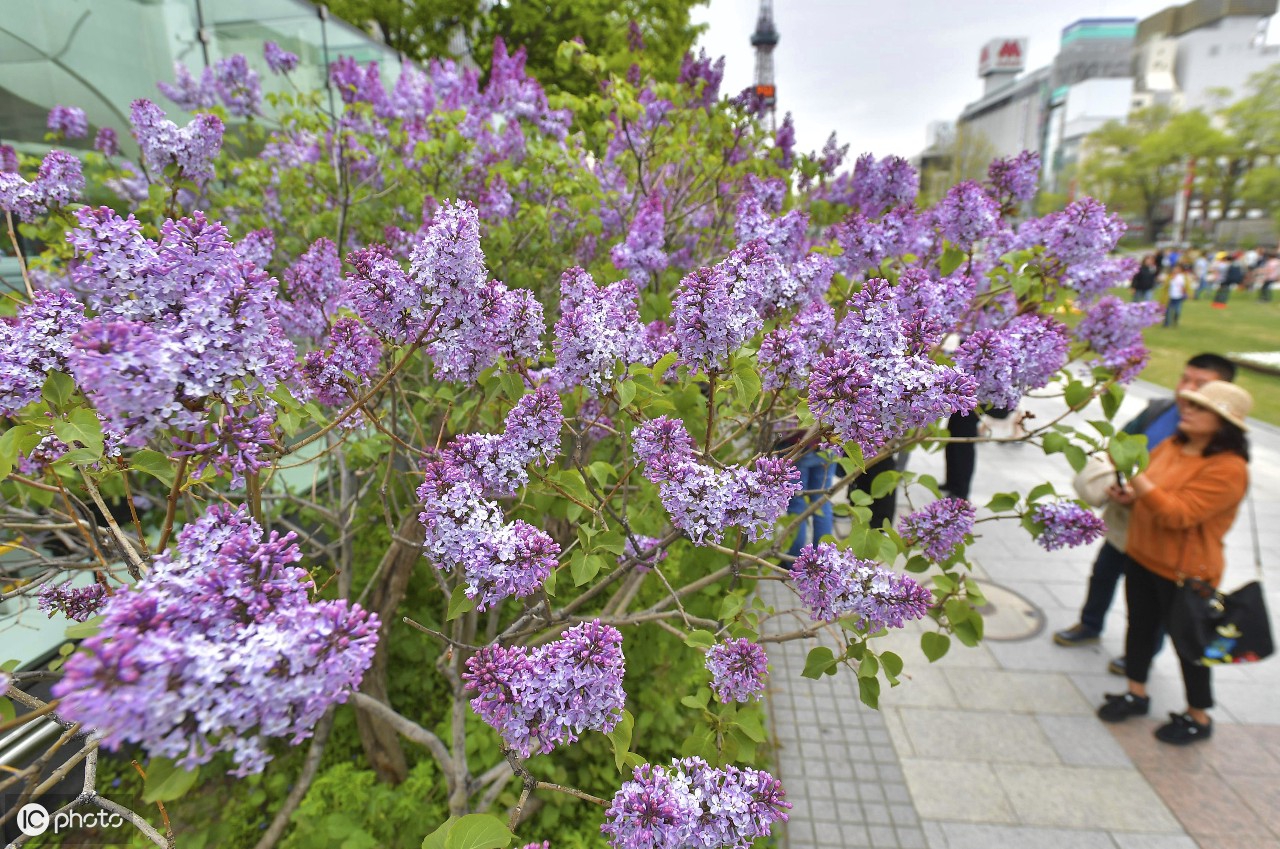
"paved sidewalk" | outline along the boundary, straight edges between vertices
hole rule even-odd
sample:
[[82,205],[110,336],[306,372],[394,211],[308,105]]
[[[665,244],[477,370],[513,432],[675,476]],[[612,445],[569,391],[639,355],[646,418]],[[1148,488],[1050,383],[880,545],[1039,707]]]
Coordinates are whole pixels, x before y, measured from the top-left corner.
[[[1108,659],[1122,653],[1125,613],[1121,591],[1100,646],[1066,649],[1051,644],[1051,632],[1076,622],[1096,547],[1046,553],[1014,522],[980,524],[981,536],[969,550],[981,585],[995,587],[993,626],[1021,617],[1039,633],[987,640],[973,650],[953,641],[949,655],[931,665],[919,650],[919,625],[877,641],[906,660],[903,685],[882,691],[880,712],[862,706],[850,671],[815,682],[799,676],[812,641],[771,648],[773,717],[778,769],[795,807],[781,844],[789,849],[825,847],[929,847],[933,849],[1195,849],[1280,848],[1280,659],[1215,671],[1214,739],[1186,749],[1162,745],[1150,734],[1167,713],[1185,707],[1176,659],[1170,649],[1158,656],[1151,678],[1152,716],[1112,726],[1098,721],[1093,712],[1105,692],[1123,692],[1124,680],[1105,672]],[[1252,429],[1252,485],[1271,611],[1280,606],[1280,429],[1259,425]],[[1047,479],[1069,496],[1071,471],[1062,455],[1047,457],[1030,445],[980,445],[972,501],[982,506],[995,491],[1025,490]],[[1253,578],[1252,518],[1246,504],[1229,536],[1225,589]],[[1143,383],[1132,387],[1117,420],[1124,422],[1164,390]],[[942,479],[942,455],[914,452],[909,467]],[[1044,420],[1061,406],[1053,399],[1030,399],[1023,404]],[[770,599],[781,611],[797,606],[782,585],[769,584]],[[900,494],[899,515],[910,509]]]

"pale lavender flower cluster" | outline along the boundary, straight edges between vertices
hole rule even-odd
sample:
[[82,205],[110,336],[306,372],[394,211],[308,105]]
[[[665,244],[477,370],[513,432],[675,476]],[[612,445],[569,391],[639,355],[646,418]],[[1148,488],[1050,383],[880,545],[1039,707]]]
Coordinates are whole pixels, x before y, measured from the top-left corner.
[[47,583],[41,589],[38,596],[38,607],[51,618],[58,612],[75,622],[84,622],[97,613],[104,604],[108,597],[104,586],[96,582],[76,589],[69,581],[58,585]]
[[996,197],[1011,203],[1025,203],[1034,197],[1037,190],[1041,161],[1038,152],[1024,150],[1015,157],[993,159],[989,166],[988,176]]
[[[1064,209],[1041,218],[1027,221],[1019,228],[1017,236],[1019,245],[1026,247],[1042,243],[1048,255],[1057,261],[1061,269],[1072,269],[1075,277],[1088,281],[1088,276],[1081,273],[1081,269],[1092,269],[1105,262],[1125,231],[1125,224],[1118,214],[1108,214],[1104,206],[1095,199],[1086,197],[1068,204]],[[1097,294],[1095,288],[1085,294]]]
[[69,451],[70,447],[58,437],[51,427],[42,428],[43,433],[39,442],[27,454],[19,454],[16,460],[15,466],[21,474],[36,477],[42,476],[49,467]]
[[877,161],[871,153],[860,156],[856,161],[850,186],[849,204],[859,209],[862,214],[869,218],[877,216],[889,208],[913,204],[919,191],[919,175],[906,160],[896,156],[888,156]]
[[371,377],[378,368],[382,351],[381,342],[359,322],[350,318],[342,318],[334,323],[323,349],[308,352],[300,368],[300,375],[309,392],[321,403],[332,406],[344,406],[351,403],[359,393],[370,385]]
[[872,278],[850,302],[850,310],[837,328],[833,354],[820,359],[811,369],[808,392],[810,409],[822,423],[830,426],[841,439],[858,442],[866,457],[913,428],[922,427],[953,413],[972,409],[976,404],[974,379],[961,371],[934,363],[926,354],[927,334],[912,331],[912,322],[904,322],[892,289],[883,279]]
[[234,249],[238,257],[250,262],[261,270],[266,270],[273,256],[275,249],[275,236],[271,228],[261,228],[249,232],[235,245]]
[[472,469],[444,461],[435,461],[424,467],[425,479],[417,492],[425,510],[418,516],[425,528],[424,551],[438,568],[462,572],[467,598],[477,599],[477,609],[484,610],[508,597],[524,597],[538,590],[556,565],[561,548],[549,535],[521,520],[504,525],[504,516],[498,504],[484,497],[484,483]]
[[207,468],[212,467],[217,473],[229,474],[232,488],[244,486],[246,474],[253,474],[269,465],[269,459],[263,454],[279,446],[271,430],[275,420],[274,404],[267,411],[259,412],[249,408],[237,409],[211,425],[203,441],[197,442],[175,439],[175,444],[180,450],[174,451],[172,456],[186,456],[195,458],[196,462],[190,473],[191,480],[199,479]]
[[182,178],[199,183],[212,178],[214,174],[213,161],[221,149],[224,128],[221,120],[212,114],[198,114],[186,127],[180,128],[166,117],[164,111],[153,102],[145,99],[139,99],[132,102],[130,117],[133,133],[153,180],[159,180],[167,167],[176,166]]
[[967,499],[945,498],[933,502],[922,509],[905,516],[900,520],[899,530],[904,540],[910,545],[920,548],[926,556],[935,561],[941,562],[952,556],[963,543],[965,536],[972,532],[977,510]]
[[11,171],[0,171],[0,210],[7,210],[22,218],[30,218],[43,213],[51,206],[64,205],[79,198],[84,191],[85,183],[80,161],[74,156],[63,151],[54,150],[46,154],[34,181],[28,182],[17,173],[16,167]]
[[197,81],[185,64],[181,62],[174,62],[175,83],[170,83],[162,81],[157,83],[158,90],[181,109],[190,112],[214,106],[217,102],[217,92],[212,68],[207,67],[203,68],[201,78]]
[[573,743],[587,730],[609,734],[621,719],[626,697],[622,684],[626,668],[620,631],[596,620],[567,629],[559,640],[532,648],[489,644],[467,660],[463,681],[479,694],[470,701],[474,711],[501,735],[506,746],[527,758],[534,752],[549,753],[558,746]]
[[789,169],[794,161],[795,155],[794,151],[796,142],[796,130],[791,112],[787,112],[782,123],[778,127],[775,134],[774,147],[780,154],[780,164],[785,169]]
[[723,703],[758,701],[764,693],[768,659],[764,647],[745,638],[724,640],[711,647],[707,652],[705,664],[713,677],[711,686],[718,699]]
[[629,562],[634,563],[637,571],[646,572],[651,570],[667,558],[669,551],[665,548],[654,548],[661,542],[660,538],[643,535],[629,535],[625,541],[623,553],[617,557],[619,566]]
[[1033,509],[1031,517],[1034,522],[1043,526],[1036,538],[1037,543],[1047,551],[1090,544],[1102,538],[1106,532],[1105,522],[1091,510],[1073,501],[1062,500],[1038,505]]
[[216,61],[214,72],[214,88],[231,116],[246,117],[260,113],[262,97],[259,75],[249,67],[246,57],[242,54],[235,54]]
[[9,173],[17,173],[20,167],[17,152],[13,146],[5,144],[0,144],[0,174]]
[[1140,265],[1140,260],[1135,257],[1117,257],[1104,257],[1094,262],[1077,264],[1066,269],[1061,278],[1063,283],[1075,289],[1081,296],[1082,300],[1092,300],[1104,295],[1112,288],[1127,285]]
[[831,133],[821,152],[821,157],[818,161],[819,171],[823,176],[830,177],[835,175],[844,161],[849,151],[849,144],[840,145],[835,132]]
[[190,430],[203,424],[202,406],[211,395],[227,400],[256,385],[269,390],[294,373],[294,348],[282,335],[276,315],[275,282],[259,269],[238,256],[223,227],[201,215],[163,223],[159,243],[145,238],[136,218],[121,219],[108,208],[82,208],[76,214],[81,227],[68,233],[68,240],[81,256],[71,269],[72,284],[85,293],[88,305],[99,315],[76,335],[70,361],[74,374],[110,427],[125,432],[128,445],[141,445],[152,433],[169,426]]
[[1163,314],[1163,306],[1153,301],[1127,304],[1115,296],[1108,296],[1100,299],[1087,310],[1085,315],[1075,329],[1075,335],[1099,354],[1098,363],[1116,372],[1117,378],[1122,383],[1135,379],[1145,365],[1149,354],[1142,337],[1141,330],[1160,321]]
[[618,369],[644,358],[647,348],[637,306],[638,294],[636,284],[626,279],[600,288],[585,270],[575,267],[566,271],[561,278],[561,316],[555,326],[556,375],[567,385],[583,385],[593,396],[608,392]]
[[1016,317],[1002,327],[977,330],[964,340],[953,356],[958,367],[977,381],[976,396],[979,402],[999,408],[1013,408],[1028,391],[1044,387],[1066,363],[1069,355],[1070,340],[1067,328],[1059,322],[1047,316],[1029,314]]
[[906,323],[917,329],[908,333],[924,334],[920,344],[920,349],[930,349],[941,339],[943,334],[951,330],[969,307],[976,291],[977,281],[965,274],[957,272],[947,277],[932,279],[924,269],[910,268],[901,274],[893,291],[900,315],[908,317]]
[[664,416],[645,422],[633,431],[633,445],[638,456],[646,465],[645,477],[660,486],[659,495],[675,526],[687,534],[695,544],[702,545],[709,539],[718,544],[728,526],[741,526],[750,539],[771,538],[776,520],[785,513],[788,502],[800,489],[799,474],[794,465],[780,458],[757,458],[752,467],[732,466],[719,470],[698,462],[693,453],[692,441],[682,423]]
[[775,823],[787,821],[791,803],[787,802],[781,783],[767,772],[728,765],[715,769],[699,757],[672,760],[670,767],[651,764],[637,765],[631,778],[616,793],[607,809],[601,830],[615,849],[748,849],[757,839],[769,836]]
[[898,256],[906,251],[919,225],[916,214],[910,207],[897,207],[876,221],[861,213],[853,213],[843,221],[831,228],[830,234],[842,248],[842,270],[846,275],[853,276],[878,269],[885,259]]
[[964,181],[951,187],[943,198],[930,212],[943,237],[965,251],[971,251],[977,242],[993,234],[999,226],[1001,214],[1000,203],[988,194],[982,186],[972,181]]
[[19,307],[16,317],[0,319],[0,415],[11,416],[24,407],[38,400],[48,371],[67,371],[67,357],[71,350],[70,340],[85,321],[84,308],[68,291],[36,291],[32,303]]
[[117,131],[110,127],[102,127],[98,131],[95,137],[94,144],[94,149],[108,157],[114,156],[119,153],[119,143]]
[[721,370],[727,365],[731,355],[758,331],[763,323],[757,308],[771,276],[781,272],[777,258],[769,251],[763,240],[757,239],[735,249],[726,260],[713,267],[703,267],[682,279],[672,299],[671,316],[673,320],[676,345],[683,363],[708,372]]
[[560,431],[563,424],[563,408],[559,395],[554,389],[544,384],[521,398],[506,417],[504,433],[500,434],[464,434],[454,439],[441,453],[450,465],[470,471],[486,493],[496,496],[512,495],[528,482],[527,466],[532,463],[547,466],[560,452]]
[[108,749],[137,742],[152,756],[176,759],[187,770],[210,761],[218,752],[229,752],[240,776],[262,771],[269,759],[267,738],[282,738],[295,745],[305,738],[332,704],[345,702],[370,664],[378,638],[378,617],[347,601],[312,601],[309,593],[315,586],[305,570],[296,566],[302,555],[292,536],[267,535],[244,511],[217,504],[179,533],[176,551],[161,553],[141,583],[120,589],[105,602],[102,629],[65,662],[63,679],[54,686],[66,716],[100,732]]
[[847,616],[856,617],[869,634],[884,628],[899,628],[908,620],[924,618],[932,601],[931,592],[906,575],[899,575],[877,562],[856,557],[852,552],[840,549],[833,543],[821,543],[817,547],[806,545],[792,564],[792,581],[815,621],[830,621]]
[[691,51],[686,53],[682,61],[678,82],[696,92],[698,96],[696,102],[708,109],[718,100],[724,73],[724,56],[713,62],[704,49],[700,48],[696,58]]
[[613,247],[610,255],[614,266],[628,274],[638,287],[642,288],[667,267],[670,258],[664,248],[665,238],[665,219],[662,196],[656,192],[650,194],[640,206],[624,241]]
[[88,137],[88,122],[84,110],[78,107],[57,105],[48,113],[46,129],[64,139],[74,139]]
[[274,41],[265,41],[264,46],[264,58],[271,71],[276,74],[286,74],[293,71],[299,64],[299,56],[284,49]]
[[830,341],[835,329],[835,312],[825,300],[817,299],[805,305],[791,322],[782,323],[764,335],[758,355],[763,389],[774,390],[803,386],[808,378],[812,364],[817,358],[821,349]]

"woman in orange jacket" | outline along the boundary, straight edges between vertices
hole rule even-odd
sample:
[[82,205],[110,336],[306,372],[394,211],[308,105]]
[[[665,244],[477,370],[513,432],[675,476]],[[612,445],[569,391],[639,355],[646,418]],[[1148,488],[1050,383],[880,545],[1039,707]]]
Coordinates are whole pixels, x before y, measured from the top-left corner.
[[[1127,542],[1126,593],[1129,615],[1126,645],[1127,693],[1107,696],[1097,715],[1109,723],[1148,713],[1147,679],[1157,630],[1166,627],[1178,586],[1182,578],[1198,578],[1216,587],[1224,571],[1223,541],[1248,487],[1246,421],[1253,400],[1245,389],[1224,381],[1211,381],[1197,390],[1184,390],[1178,396],[1180,420],[1177,434],[1153,450],[1147,470],[1133,478],[1128,485],[1111,487],[1111,500],[1132,506]],[[1156,737],[1163,742],[1183,745],[1210,737],[1213,725],[1206,711],[1213,705],[1210,669],[1182,658],[1181,665],[1188,706],[1184,713],[1170,713],[1170,721],[1156,730]]]

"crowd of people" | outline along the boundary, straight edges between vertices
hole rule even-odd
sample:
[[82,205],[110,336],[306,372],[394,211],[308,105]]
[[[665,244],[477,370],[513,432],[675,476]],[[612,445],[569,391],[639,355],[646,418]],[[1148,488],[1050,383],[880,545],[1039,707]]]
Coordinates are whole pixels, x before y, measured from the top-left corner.
[[1158,297],[1165,306],[1164,327],[1176,327],[1181,317],[1183,303],[1187,298],[1196,299],[1212,296],[1213,308],[1226,309],[1233,292],[1256,293],[1257,301],[1270,302],[1275,284],[1280,278],[1280,249],[1274,247],[1233,252],[1206,250],[1162,250],[1146,255],[1131,280],[1132,301],[1136,302],[1151,301]]

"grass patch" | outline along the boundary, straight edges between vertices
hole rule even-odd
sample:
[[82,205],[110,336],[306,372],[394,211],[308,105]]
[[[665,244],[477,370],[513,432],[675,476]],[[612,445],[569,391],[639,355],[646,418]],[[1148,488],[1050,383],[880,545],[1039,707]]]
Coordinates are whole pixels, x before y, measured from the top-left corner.
[[[1190,357],[1203,352],[1218,353],[1280,351],[1280,301],[1260,303],[1255,293],[1233,293],[1227,309],[1212,309],[1210,295],[1184,302],[1180,325],[1176,328],[1150,327],[1143,333],[1152,358],[1140,378],[1171,389],[1176,385],[1185,363]],[[1280,425],[1280,376],[1240,367],[1236,381],[1253,395],[1255,405],[1251,417],[1275,425]],[[1117,290],[1117,295],[1127,300],[1130,292]]]

